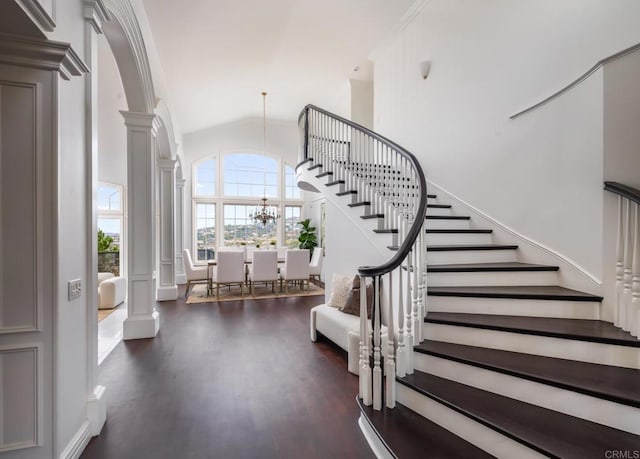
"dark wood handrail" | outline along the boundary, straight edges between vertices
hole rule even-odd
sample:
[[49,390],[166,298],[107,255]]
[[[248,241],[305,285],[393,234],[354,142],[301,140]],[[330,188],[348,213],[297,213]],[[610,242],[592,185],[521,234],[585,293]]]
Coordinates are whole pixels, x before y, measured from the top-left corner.
[[608,182],[604,182],[604,189],[611,192],[619,195],[640,204],[640,190],[617,182]]
[[299,123],[305,115],[305,160],[308,156],[307,146],[308,144],[308,112],[311,109],[343,123],[379,141],[383,144],[395,150],[410,163],[416,173],[421,193],[419,204],[416,213],[416,217],[406,237],[396,253],[390,260],[378,266],[362,266],[358,268],[358,272],[361,276],[368,277],[380,276],[388,273],[399,267],[404,259],[408,256],[410,251],[418,236],[423,225],[427,207],[427,188],[424,173],[416,157],[407,150],[396,143],[365,127],[350,120],[341,117],[309,103],[304,109],[303,109],[298,118]]

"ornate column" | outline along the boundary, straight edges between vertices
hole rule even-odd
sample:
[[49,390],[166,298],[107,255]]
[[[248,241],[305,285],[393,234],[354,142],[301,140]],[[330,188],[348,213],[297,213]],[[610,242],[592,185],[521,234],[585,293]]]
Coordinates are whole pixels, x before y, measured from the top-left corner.
[[158,161],[159,173],[159,204],[160,210],[159,227],[159,278],[157,294],[158,301],[177,300],[177,292],[175,262],[175,251],[176,205],[176,172],[177,160],[167,159],[161,159]]
[[86,151],[85,155],[86,173],[86,191],[87,237],[87,270],[85,288],[87,296],[87,391],[88,395],[87,410],[91,433],[94,437],[99,434],[106,420],[106,408],[105,387],[97,384],[97,365],[98,357],[97,344],[98,330],[97,309],[97,287],[96,283],[97,275],[97,200],[96,196],[98,179],[98,62],[97,47],[98,35],[103,34],[102,24],[109,19],[109,14],[102,0],[84,0],[85,36],[85,61],[89,66],[92,72],[85,78],[86,90]]
[[175,234],[175,264],[176,280],[177,284],[186,284],[186,277],[183,260],[184,238],[184,201],[185,197],[184,192],[186,180],[182,179],[176,179],[176,197],[175,201],[176,207],[175,215],[176,219]]
[[121,111],[127,128],[127,164],[128,188],[127,193],[128,235],[128,316],[123,325],[123,337],[125,340],[155,337],[159,329],[159,314],[155,307],[155,294],[154,249],[155,245],[154,212],[155,201],[154,197],[154,160],[156,153],[156,138],[158,127],[156,116],[152,114]]

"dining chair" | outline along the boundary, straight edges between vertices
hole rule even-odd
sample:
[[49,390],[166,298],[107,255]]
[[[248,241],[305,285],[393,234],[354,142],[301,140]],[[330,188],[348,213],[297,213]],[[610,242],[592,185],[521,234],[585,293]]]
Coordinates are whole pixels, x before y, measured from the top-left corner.
[[312,279],[316,278],[320,281],[322,270],[323,260],[322,247],[315,247],[312,253],[312,257],[311,261],[309,265],[310,273],[310,278]]
[[308,292],[310,290],[309,279],[310,272],[309,261],[309,249],[290,249],[286,251],[284,265],[280,268],[281,286],[281,292],[282,290],[282,281],[284,281],[285,287],[285,293],[288,293],[288,281],[301,281],[301,290],[303,289],[304,283],[306,280]]
[[199,267],[201,266],[196,267],[193,263],[189,249],[183,249],[183,259],[185,270],[186,277],[187,281],[187,285],[185,293],[185,298],[187,298],[190,290],[191,285],[197,283],[208,283],[208,278],[207,274],[208,266]]
[[265,250],[263,251],[255,251],[253,254],[253,259],[249,269],[248,277],[250,284],[250,290],[252,295],[254,292],[254,283],[259,282],[272,283],[272,292],[275,292],[275,285],[278,280],[277,251],[271,250]]
[[216,299],[219,299],[219,289],[220,285],[240,285],[241,292],[241,296],[245,296],[243,288],[245,280],[245,266],[244,251],[234,250],[223,250],[217,252],[217,262],[216,271],[213,279],[216,285]]

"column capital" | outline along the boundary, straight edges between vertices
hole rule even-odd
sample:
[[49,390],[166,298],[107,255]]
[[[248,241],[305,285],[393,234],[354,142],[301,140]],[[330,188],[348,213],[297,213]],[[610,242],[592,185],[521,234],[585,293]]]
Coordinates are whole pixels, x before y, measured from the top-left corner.
[[178,161],[174,159],[159,159],[158,162],[158,167],[162,170],[176,170]]
[[110,14],[104,4],[103,0],[83,0],[83,12],[85,20],[89,23],[97,34],[102,34],[103,32],[102,26],[106,22],[111,19]]
[[145,128],[150,130],[155,137],[160,126],[159,118],[154,114],[144,113],[121,110],[120,112],[125,120],[125,126],[133,128]]

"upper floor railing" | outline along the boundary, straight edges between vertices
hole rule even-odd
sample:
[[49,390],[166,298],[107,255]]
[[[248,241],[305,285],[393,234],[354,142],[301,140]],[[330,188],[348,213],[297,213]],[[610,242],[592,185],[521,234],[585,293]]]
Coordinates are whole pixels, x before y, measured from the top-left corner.
[[[426,245],[424,228],[427,205],[427,189],[424,173],[416,157],[398,144],[360,125],[312,105],[307,105],[299,116],[300,144],[300,163],[308,163],[322,174],[326,175],[345,192],[357,196],[354,205],[363,205],[369,209],[366,217],[379,219],[382,223],[379,231],[394,234],[394,254],[379,266],[359,266],[360,286],[361,347],[360,358],[360,395],[366,405],[373,404],[374,409],[381,409],[384,397],[388,408],[395,406],[395,374],[402,376],[413,372],[413,345],[422,341],[420,325],[426,310]],[[366,287],[370,282],[373,286],[373,297],[371,306],[367,303]],[[386,333],[382,324],[383,311],[386,307]],[[384,388],[383,372],[387,376]],[[381,360],[384,353],[384,369]],[[383,277],[386,288],[382,289]]]

